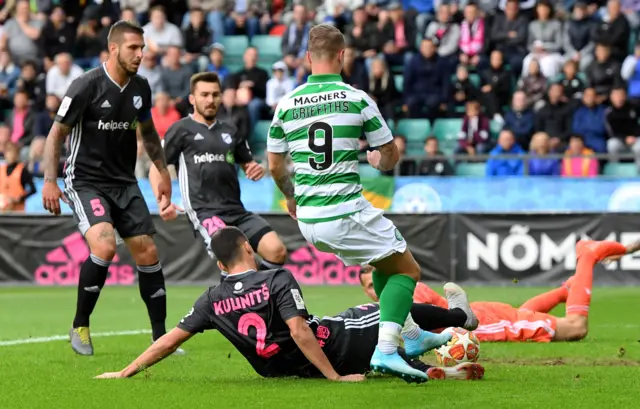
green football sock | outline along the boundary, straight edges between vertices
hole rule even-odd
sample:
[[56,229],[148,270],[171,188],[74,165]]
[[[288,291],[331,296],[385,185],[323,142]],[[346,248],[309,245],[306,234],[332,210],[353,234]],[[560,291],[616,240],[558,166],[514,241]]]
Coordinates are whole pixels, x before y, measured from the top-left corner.
[[404,325],[413,304],[413,296],[416,285],[416,281],[407,275],[396,274],[389,277],[380,297],[380,322],[393,322],[401,326]]
[[373,270],[372,275],[374,290],[379,300],[382,293],[389,279],[389,276],[377,270]]

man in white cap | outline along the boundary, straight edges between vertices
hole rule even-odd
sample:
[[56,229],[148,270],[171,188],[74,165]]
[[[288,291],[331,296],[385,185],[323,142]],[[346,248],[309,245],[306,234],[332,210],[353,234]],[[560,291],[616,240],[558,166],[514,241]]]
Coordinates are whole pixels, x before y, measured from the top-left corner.
[[272,65],[272,77],[268,80],[266,88],[266,104],[274,110],[281,98],[294,89],[294,83],[288,74],[288,69],[286,63],[283,61],[278,61]]

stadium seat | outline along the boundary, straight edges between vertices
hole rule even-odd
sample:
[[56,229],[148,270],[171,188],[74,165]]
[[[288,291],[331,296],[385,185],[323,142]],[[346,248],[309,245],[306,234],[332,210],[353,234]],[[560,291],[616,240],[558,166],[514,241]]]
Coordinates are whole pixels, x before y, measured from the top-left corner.
[[359,170],[361,177],[366,178],[376,178],[380,176],[382,176],[381,175],[380,171],[367,164],[360,164],[359,166]]
[[270,126],[271,122],[267,120],[260,120],[256,125],[254,129],[253,134],[252,143],[266,143],[268,136]]
[[225,48],[225,64],[228,66],[234,64],[242,64],[242,57],[245,51],[249,46],[248,37],[244,35],[237,35],[233,36],[225,36],[221,38],[220,42]]
[[491,120],[490,123],[490,136],[493,140],[497,139],[499,134],[503,127],[503,125],[500,121]]
[[403,75],[394,75],[394,80],[396,88],[399,92],[402,92],[403,90],[403,85],[404,79]]
[[417,153],[419,155],[423,155],[423,149],[426,138],[430,135],[431,129],[429,121],[425,119],[402,119],[396,124],[395,134],[405,136],[407,140],[407,154]]
[[458,135],[461,130],[463,121],[460,119],[437,119],[434,124],[433,133],[439,141],[441,150],[446,154],[452,154],[458,142]]
[[256,159],[261,159],[266,156],[266,143],[264,142],[257,142],[259,143],[255,143],[251,144],[251,148],[252,156]]
[[638,177],[638,170],[637,166],[633,163],[608,163],[604,166],[603,175],[613,177]]
[[457,176],[465,176],[482,177],[486,176],[485,163],[459,163],[456,167],[455,171]]
[[259,50],[261,58],[264,56],[275,56],[280,58],[282,57],[281,50],[281,45],[282,37],[266,35],[255,35],[251,41],[251,45],[255,47]]

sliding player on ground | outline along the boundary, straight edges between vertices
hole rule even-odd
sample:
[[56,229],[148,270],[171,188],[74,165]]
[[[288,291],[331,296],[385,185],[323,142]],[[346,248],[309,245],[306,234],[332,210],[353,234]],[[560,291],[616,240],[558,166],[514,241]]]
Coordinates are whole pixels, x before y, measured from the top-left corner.
[[[588,330],[588,315],[591,296],[594,265],[606,258],[624,255],[627,251],[623,245],[613,242],[580,241],[577,245],[577,264],[575,274],[560,287],[532,298],[518,308],[499,302],[474,302],[470,304],[479,321],[479,326],[474,332],[481,342],[525,342],[578,341],[586,337]],[[447,308],[448,301],[423,283],[419,283],[414,294],[414,302],[425,303]],[[373,287],[370,268],[362,271],[361,282],[367,295],[375,301],[376,297]],[[566,316],[561,318],[548,314],[555,306],[566,302]],[[412,313],[416,323],[422,326],[423,319],[418,311]]]
[[[448,341],[448,337],[424,332],[407,333],[402,331],[406,322],[413,323],[410,314],[414,289],[420,277],[420,268],[407,247],[407,243],[392,222],[385,218],[382,211],[374,208],[363,196],[358,167],[359,137],[364,133],[370,146],[376,149],[367,154],[369,163],[375,168],[386,171],[392,169],[399,159],[399,154],[390,131],[373,100],[365,93],[343,83],[340,76],[345,46],[344,36],[336,27],[323,24],[313,27],[309,33],[307,58],[311,65],[312,74],[306,84],[300,86],[279,101],[270,130],[267,144],[270,170],[272,177],[286,198],[289,213],[298,223],[304,238],[321,251],[335,254],[347,265],[375,265],[374,288],[380,299],[380,322],[379,341],[370,363],[374,370],[399,376],[409,382],[426,381],[426,375],[408,365],[396,351],[402,337],[409,357],[416,357]],[[291,180],[286,164],[286,153],[290,153],[294,164],[295,184]]]
[[[221,269],[230,274],[221,284],[208,288],[177,326],[154,344],[122,371],[102,374],[99,378],[124,378],[133,376],[158,362],[196,334],[207,330],[216,329],[236,347],[258,374],[264,377],[324,377],[332,381],[354,382],[363,381],[377,342],[380,312],[376,303],[351,308],[336,316],[320,318],[308,314],[301,289],[291,273],[283,268],[258,272],[253,250],[246,236],[236,227],[226,227],[212,234],[210,246]],[[485,370],[479,364],[465,363],[453,368],[440,368],[430,367],[420,361],[406,359],[408,365],[432,379],[481,379]]]

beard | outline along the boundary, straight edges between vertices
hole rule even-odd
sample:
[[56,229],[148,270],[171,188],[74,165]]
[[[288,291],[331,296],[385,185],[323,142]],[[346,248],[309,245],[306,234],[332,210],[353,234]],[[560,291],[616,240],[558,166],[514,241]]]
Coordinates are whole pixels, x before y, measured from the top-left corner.
[[200,107],[201,106],[196,105],[195,109],[205,120],[210,121],[214,120],[215,119],[217,114],[217,110],[214,106],[214,108],[205,109]]
[[119,54],[118,52],[117,58],[117,62],[120,67],[130,76],[133,76],[137,74],[137,68],[128,66],[128,65],[125,61],[121,59]]

